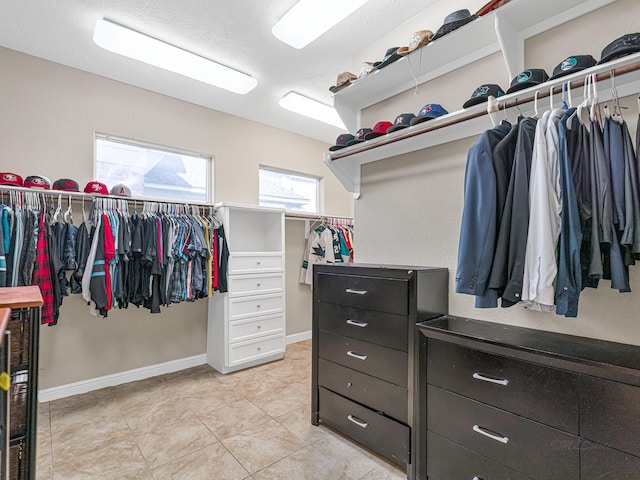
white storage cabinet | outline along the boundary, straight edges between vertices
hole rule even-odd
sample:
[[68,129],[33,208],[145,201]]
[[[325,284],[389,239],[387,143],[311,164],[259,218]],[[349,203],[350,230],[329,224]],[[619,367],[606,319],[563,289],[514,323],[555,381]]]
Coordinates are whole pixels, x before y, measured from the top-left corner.
[[207,337],[207,362],[223,374],[282,358],[285,350],[285,328],[284,219],[285,210],[279,209],[226,203],[216,204],[218,218],[223,222],[230,254],[228,268],[228,293],[215,293],[210,300]]

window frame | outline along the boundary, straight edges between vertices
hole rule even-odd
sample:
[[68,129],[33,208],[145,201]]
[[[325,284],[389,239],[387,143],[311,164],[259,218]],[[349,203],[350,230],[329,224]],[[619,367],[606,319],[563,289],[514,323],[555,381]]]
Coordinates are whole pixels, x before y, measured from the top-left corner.
[[172,198],[133,196],[136,198],[155,200],[159,200],[163,202],[188,203],[200,203],[213,204],[215,197],[214,187],[215,185],[215,156],[212,154],[192,151],[186,149],[157,144],[150,142],[127,138],[98,132],[94,132],[93,148],[94,146],[93,177],[96,180],[98,158],[97,157],[97,142],[99,139],[131,146],[157,150],[163,152],[180,155],[186,155],[207,160],[206,165],[206,196],[205,200],[196,202],[190,201],[185,202]]
[[298,210],[284,209],[288,213],[322,215],[324,212],[324,179],[322,176],[309,173],[285,169],[263,164],[259,164],[258,179],[258,205],[261,206],[260,201],[260,171],[263,170],[300,177],[317,180],[316,198],[317,212],[309,212]]

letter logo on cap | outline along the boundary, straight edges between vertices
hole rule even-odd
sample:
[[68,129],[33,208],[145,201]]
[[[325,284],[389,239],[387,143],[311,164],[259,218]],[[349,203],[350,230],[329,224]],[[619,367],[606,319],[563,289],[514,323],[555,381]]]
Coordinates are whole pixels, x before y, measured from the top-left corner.
[[560,67],[561,71],[567,71],[572,69],[577,66],[577,62],[578,63],[576,59],[572,57],[570,57],[563,61]]
[[531,71],[528,70],[521,73],[517,76],[517,83],[523,83],[531,79],[532,75]]

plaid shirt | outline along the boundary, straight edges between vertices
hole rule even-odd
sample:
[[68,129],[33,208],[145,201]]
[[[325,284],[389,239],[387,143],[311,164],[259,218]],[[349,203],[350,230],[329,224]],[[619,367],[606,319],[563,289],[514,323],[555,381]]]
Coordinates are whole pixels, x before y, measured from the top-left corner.
[[48,235],[44,212],[40,212],[38,226],[38,239],[36,260],[32,284],[39,286],[44,304],[41,310],[41,324],[50,324],[54,322],[53,310],[54,294],[53,290],[54,288],[51,276],[51,271],[49,263],[48,246]]

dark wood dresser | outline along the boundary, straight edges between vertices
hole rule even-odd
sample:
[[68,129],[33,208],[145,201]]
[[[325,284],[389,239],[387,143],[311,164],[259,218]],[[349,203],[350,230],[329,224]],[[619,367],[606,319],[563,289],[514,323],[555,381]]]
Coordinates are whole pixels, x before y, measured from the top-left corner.
[[418,334],[415,323],[446,314],[448,305],[448,270],[443,268],[411,267],[357,264],[314,265],[312,387],[312,424],[325,423],[403,467],[407,468],[408,478],[415,478],[412,456],[413,440],[413,369]]
[[640,347],[450,316],[443,317],[420,323],[421,338],[419,342],[416,375],[417,478],[435,480],[640,480]]

